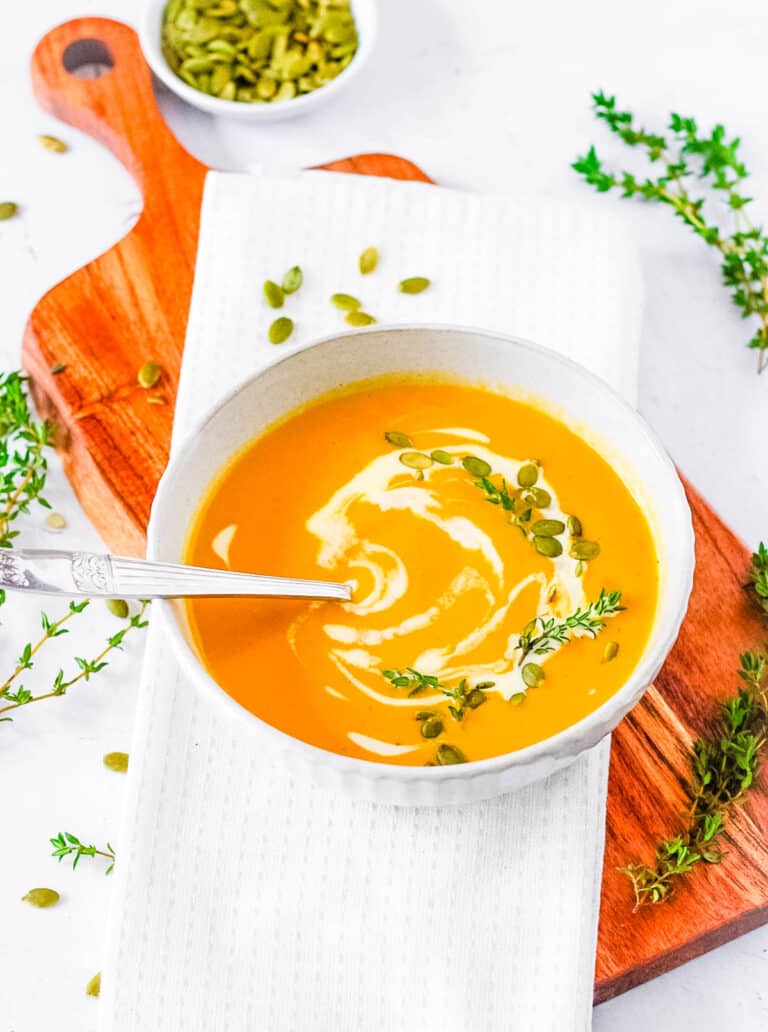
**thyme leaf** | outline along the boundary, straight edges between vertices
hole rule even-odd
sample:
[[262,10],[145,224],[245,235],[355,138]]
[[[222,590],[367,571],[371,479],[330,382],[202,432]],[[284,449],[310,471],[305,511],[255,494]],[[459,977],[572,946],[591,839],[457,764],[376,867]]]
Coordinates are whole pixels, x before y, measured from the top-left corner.
[[635,908],[650,904],[660,904],[671,898],[680,879],[689,874],[700,863],[719,863],[724,855],[719,841],[726,829],[726,819],[743,800],[758,774],[767,740],[768,700],[766,696],[766,674],[768,670],[768,651],[747,651],[741,655],[738,675],[742,683],[736,695],[721,703],[719,721],[711,737],[695,741],[691,762],[690,804],[685,825],[678,835],[661,841],[651,862],[629,864],[619,869],[631,879],[635,896]]
[[536,617],[523,629],[516,646],[521,652],[521,665],[528,655],[545,655],[571,640],[575,636],[590,636],[594,639],[606,625],[606,618],[616,615],[626,609],[621,603],[621,591],[607,592],[602,588],[598,598],[582,609],[578,609],[562,621],[558,621],[553,617]]
[[[768,368],[768,234],[750,221],[744,209],[753,201],[744,191],[743,183],[749,174],[738,153],[740,142],[738,138],[728,138],[724,126],[718,123],[709,133],[702,133],[694,119],[673,112],[670,116],[667,135],[648,131],[636,125],[632,113],[618,109],[616,98],[599,91],[592,95],[594,115],[626,144],[642,150],[657,174],[646,176],[628,170],[618,171],[607,168],[593,146],[573,163],[572,168],[600,193],[618,192],[622,198],[633,198],[663,204],[705,242],[719,252],[722,280],[744,318],[756,317],[756,328],[746,347],[758,351],[758,373]],[[730,222],[729,230],[724,229],[707,214],[712,200],[719,201]]]
[[768,549],[764,543],[760,542],[757,550],[752,556],[746,589],[748,595],[755,605],[768,615]]

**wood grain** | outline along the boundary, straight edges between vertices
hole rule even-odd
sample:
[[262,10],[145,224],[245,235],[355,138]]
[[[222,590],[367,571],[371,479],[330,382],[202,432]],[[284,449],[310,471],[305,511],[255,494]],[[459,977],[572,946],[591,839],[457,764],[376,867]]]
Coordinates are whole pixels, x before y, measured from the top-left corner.
[[[39,407],[55,418],[60,429],[57,443],[70,478],[91,520],[113,550],[142,555],[145,529],[155,488],[166,461],[195,260],[201,195],[206,168],[180,148],[156,109],[150,77],[133,31],[117,22],[87,17],[55,28],[39,44],[31,61],[35,94],[47,110],[105,143],[133,175],[143,194],[145,211],[132,231],[111,249],[50,291],[35,307],[26,330],[23,352]],[[650,860],[658,837],[676,832],[684,806],[687,759],[692,741],[712,726],[717,702],[735,690],[738,653],[766,637],[766,626],[746,607],[742,586],[750,556],[692,487],[687,486],[696,531],[697,562],[694,592],[682,633],[656,684],[614,734],[609,788],[606,850],[595,991],[597,1002],[608,998],[768,920],[768,792],[764,783],[751,793],[749,806],[730,825],[728,855],[722,866],[700,869],[670,904],[633,913],[632,885],[616,868],[633,860]],[[83,81],[67,73],[61,60],[67,46],[80,39],[100,39],[109,50],[115,67],[99,80]],[[431,182],[415,165],[392,155],[368,154],[331,163],[325,169]],[[158,360],[167,372],[161,388],[168,405],[152,406],[136,383],[136,370],[146,360]],[[59,377],[49,372],[55,361],[68,365]]]

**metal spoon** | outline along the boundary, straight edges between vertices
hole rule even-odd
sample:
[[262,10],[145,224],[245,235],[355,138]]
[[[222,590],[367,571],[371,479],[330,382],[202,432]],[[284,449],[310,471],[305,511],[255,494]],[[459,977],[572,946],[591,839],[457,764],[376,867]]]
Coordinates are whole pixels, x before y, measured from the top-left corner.
[[351,597],[351,586],[345,583],[299,579],[241,573],[87,552],[55,550],[17,549],[0,552],[0,587],[52,595],[135,598],[214,597],[239,596],[318,599],[348,601]]

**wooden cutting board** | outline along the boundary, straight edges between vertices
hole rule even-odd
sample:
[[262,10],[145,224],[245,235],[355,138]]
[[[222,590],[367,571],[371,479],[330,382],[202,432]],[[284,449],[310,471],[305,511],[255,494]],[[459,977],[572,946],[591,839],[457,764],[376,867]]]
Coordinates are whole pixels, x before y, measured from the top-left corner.
[[[38,100],[51,114],[103,141],[133,175],[145,200],[140,221],[124,239],[46,294],[31,313],[24,340],[23,357],[40,410],[57,421],[59,449],[69,476],[88,515],[113,551],[143,555],[145,530],[156,485],[166,463],[195,261],[201,194],[207,168],[182,149],[159,114],[135,32],[118,22],[88,17],[59,26],[42,39],[32,58],[32,80]],[[635,859],[650,859],[657,839],[678,829],[691,742],[711,726],[718,700],[735,691],[738,653],[762,641],[767,627],[746,605],[742,586],[750,557],[744,545],[729,531],[692,487],[687,487],[696,529],[697,565],[693,598],[681,635],[658,680],[614,735],[611,759],[606,848],[595,992],[596,1001],[603,1001],[768,920],[768,788],[764,783],[751,794],[749,806],[731,822],[725,862],[698,871],[672,903],[634,913],[630,883],[616,868]],[[414,164],[390,155],[368,154],[323,166],[333,170],[431,182]],[[136,381],[137,367],[149,360],[160,362],[166,372],[160,390],[168,404],[152,406]],[[84,79],[72,73],[93,62],[110,67],[100,78]],[[57,362],[67,367],[57,376],[50,369]]]

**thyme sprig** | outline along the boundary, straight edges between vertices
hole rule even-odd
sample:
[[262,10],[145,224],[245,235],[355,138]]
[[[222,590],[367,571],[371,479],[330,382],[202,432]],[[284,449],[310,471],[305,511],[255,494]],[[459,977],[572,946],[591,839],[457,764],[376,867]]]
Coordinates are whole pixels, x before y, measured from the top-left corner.
[[389,669],[382,671],[382,675],[394,688],[408,688],[408,697],[414,697],[429,688],[440,690],[442,686],[437,677],[423,674],[413,668],[408,667],[403,669]]
[[34,646],[30,642],[25,646],[14,670],[0,688],[0,701],[7,704],[0,707],[0,722],[13,719],[3,715],[22,706],[65,695],[72,686],[81,681],[89,681],[91,677],[101,672],[108,664],[107,656],[116,649],[120,649],[127,634],[147,626],[145,615],[149,602],[142,599],[138,612],[128,618],[121,629],[107,638],[105,645],[93,659],[76,656],[74,660],[77,671],[66,679],[63,668],[58,670],[49,691],[36,695],[22,685],[11,691],[14,684],[23,671],[32,668],[33,657],[46,641],[68,631],[61,625],[73,616],[83,611],[89,604],[89,599],[79,603],[71,603],[68,613],[53,623],[42,613],[44,634]]
[[467,678],[462,678],[455,686],[448,686],[432,675],[426,675],[413,668],[408,667],[403,669],[389,669],[382,671],[382,675],[396,688],[408,688],[408,697],[414,697],[429,688],[442,694],[451,700],[448,709],[452,717],[460,722],[466,714],[467,709],[476,709],[486,701],[485,691],[495,686],[495,682],[489,681],[480,682],[474,686],[470,686]]
[[[51,507],[42,494],[45,485],[47,469],[46,449],[51,444],[53,433],[51,423],[34,421],[30,412],[25,388],[26,378],[18,371],[5,374],[0,373],[0,548],[10,548],[19,531],[11,526],[20,515],[28,512],[31,504],[35,500],[46,509]],[[5,600],[5,593],[0,590],[0,604]]]
[[[748,218],[744,208],[753,200],[743,192],[743,183],[749,174],[738,154],[740,139],[727,137],[725,128],[717,123],[709,134],[701,133],[695,119],[671,113],[668,126],[669,136],[639,128],[630,112],[618,109],[615,98],[600,91],[592,95],[594,114],[627,145],[643,149],[650,163],[661,165],[661,175],[642,177],[630,171],[617,172],[606,168],[593,146],[571,166],[600,193],[617,190],[624,197],[665,204],[695,233],[720,253],[722,279],[743,318],[757,316],[758,326],[746,346],[758,352],[758,373],[768,367],[768,235]],[[719,200],[733,221],[728,231],[710,219],[704,207],[714,199]],[[708,188],[709,192],[692,189],[695,183]]]
[[595,638],[606,625],[606,619],[621,612],[626,608],[621,603],[621,591],[607,592],[601,588],[598,598],[582,609],[578,609],[563,621],[558,621],[553,617],[535,617],[523,630],[516,646],[521,652],[520,664],[530,655],[546,655],[576,636],[588,636]]
[[768,615],[768,547],[761,541],[752,557],[746,588],[748,595],[755,605]]
[[474,486],[483,491],[486,496],[485,500],[491,504],[500,506],[506,512],[510,513],[510,522],[517,527],[521,534],[527,538],[531,536],[530,525],[532,513],[531,505],[526,505],[518,512],[518,499],[511,495],[505,478],[501,477],[501,486],[497,486],[490,478],[493,474],[479,478],[473,481]]
[[71,858],[73,870],[77,868],[78,863],[82,857],[92,857],[99,856],[111,861],[104,874],[109,874],[113,870],[116,857],[115,850],[108,841],[104,849],[98,848],[94,845],[85,845],[74,835],[68,832],[61,833],[51,838],[50,842],[54,849],[51,855],[60,861]]
[[710,739],[700,739],[695,742],[691,760],[692,776],[689,792],[690,804],[684,828],[677,836],[661,840],[651,864],[630,864],[620,869],[631,879],[635,896],[635,908],[649,904],[660,904],[671,897],[679,880],[701,863],[718,864],[724,856],[720,840],[726,829],[726,819],[743,800],[758,774],[768,738],[768,700],[766,696],[766,673],[768,669],[768,651],[748,651],[741,655],[738,675],[742,683],[736,695],[721,704],[718,726]]

